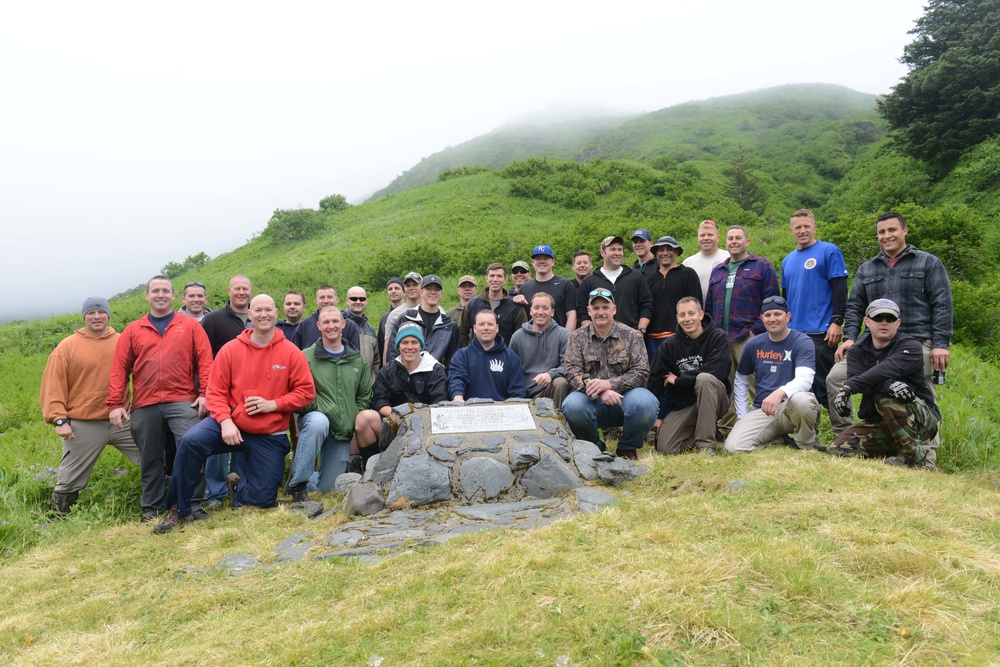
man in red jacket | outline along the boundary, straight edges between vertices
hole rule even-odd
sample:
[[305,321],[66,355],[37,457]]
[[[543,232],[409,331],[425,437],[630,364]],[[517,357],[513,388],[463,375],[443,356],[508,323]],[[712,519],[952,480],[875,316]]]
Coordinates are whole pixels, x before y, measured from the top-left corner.
[[[150,313],[126,326],[117,342],[111,368],[107,401],[110,422],[115,429],[129,427],[140,452],[142,522],[148,522],[160,514],[164,507],[165,453],[171,434],[176,442],[207,413],[204,394],[212,366],[212,354],[209,341],[201,325],[187,315],[173,311],[174,288],[166,276],[158,275],[148,281],[145,295],[150,308]],[[132,397],[129,403],[127,390],[130,376],[132,383]],[[199,518],[207,518],[207,514],[199,508]],[[200,388],[196,389],[196,375],[200,380]]]
[[232,451],[242,452],[245,462],[245,478],[230,472],[229,483],[233,507],[245,504],[265,508],[274,506],[285,469],[285,458],[291,449],[286,432],[290,414],[310,404],[315,397],[315,387],[305,355],[276,328],[277,309],[272,297],[260,294],[250,302],[249,319],[253,327],[222,347],[216,358],[209,381],[207,403],[210,416],[197,424],[180,440],[168,492],[169,511],[153,531],[163,533],[193,520],[189,498],[200,477],[200,471],[207,456]]

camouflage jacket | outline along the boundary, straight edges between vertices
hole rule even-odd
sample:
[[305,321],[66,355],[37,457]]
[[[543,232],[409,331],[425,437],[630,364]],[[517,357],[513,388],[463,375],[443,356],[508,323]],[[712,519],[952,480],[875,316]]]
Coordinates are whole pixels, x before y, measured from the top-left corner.
[[642,335],[636,330],[615,320],[609,336],[602,340],[596,333],[593,323],[571,332],[567,342],[564,360],[565,376],[574,390],[584,391],[584,379],[606,379],[611,381],[613,389],[620,393],[645,385],[649,373],[648,358]]

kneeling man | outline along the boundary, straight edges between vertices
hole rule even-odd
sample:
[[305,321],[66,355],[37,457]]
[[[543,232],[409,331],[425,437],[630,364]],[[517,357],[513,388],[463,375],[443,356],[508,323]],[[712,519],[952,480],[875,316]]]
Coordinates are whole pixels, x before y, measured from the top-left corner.
[[[315,400],[303,410],[298,422],[300,432],[296,451],[292,463],[288,491],[295,503],[308,500],[308,491],[331,492],[338,475],[347,471],[350,457],[359,453],[352,450],[351,439],[358,433],[364,433],[381,423],[378,414],[369,409],[372,396],[372,383],[369,363],[362,353],[343,338],[346,321],[337,306],[324,306],[319,312],[317,325],[321,338],[304,351],[316,390]],[[318,476],[316,472],[317,454],[319,458]]]
[[[819,443],[815,429],[819,414],[819,404],[811,390],[815,369],[814,347],[809,337],[788,327],[792,316],[784,297],[772,296],[763,300],[760,317],[767,331],[750,339],[744,348],[736,372],[734,387],[734,398],[737,421],[726,440],[725,449],[730,452],[744,452],[762,448],[776,438],[791,433],[796,445],[801,449],[818,448]],[[749,381],[753,374],[757,388],[756,399],[751,410],[747,409]]]
[[499,333],[499,327],[496,315],[492,310],[483,309],[474,314],[474,336],[468,346],[459,349],[455,354],[448,372],[450,393],[453,401],[460,402],[473,398],[482,398],[502,401],[512,398],[526,398],[526,384],[519,357],[507,347]]
[[648,357],[642,335],[636,330],[615,320],[616,306],[611,290],[598,288],[587,293],[587,311],[589,323],[571,332],[567,343],[564,361],[565,374],[573,390],[563,402],[563,413],[575,437],[595,443],[603,451],[606,445],[600,439],[598,429],[623,428],[617,448],[617,456],[634,460],[647,435],[657,419],[658,402],[655,396],[645,388],[649,373]]
[[682,297],[677,303],[676,310],[677,329],[676,334],[663,340],[653,360],[648,386],[660,399],[662,421],[657,419],[657,450],[666,454],[677,454],[697,446],[702,453],[715,455],[717,422],[729,409],[729,380],[730,366],[728,337],[724,331],[714,327],[712,318],[704,313],[698,298]]
[[864,323],[870,333],[847,351],[848,379],[831,405],[842,417],[850,414],[850,395],[855,392],[862,395],[859,414],[863,421],[845,429],[834,441],[829,451],[833,455],[867,457],[886,457],[887,464],[914,467],[925,467],[925,445],[932,441],[938,429],[940,417],[933,390],[927,386],[924,373],[923,346],[919,340],[899,332],[900,312],[898,305],[889,299],[876,299],[867,307]]
[[209,416],[187,431],[178,444],[174,467],[167,493],[168,513],[154,529],[156,533],[164,533],[192,520],[190,500],[207,456],[235,451],[241,452],[245,460],[245,479],[231,472],[228,480],[233,507],[243,504],[266,508],[274,506],[285,469],[285,459],[290,449],[287,431],[290,414],[310,404],[315,396],[315,388],[305,356],[276,327],[277,311],[273,298],[260,294],[250,302],[248,317],[253,326],[222,347],[213,364],[207,391],[207,404]]

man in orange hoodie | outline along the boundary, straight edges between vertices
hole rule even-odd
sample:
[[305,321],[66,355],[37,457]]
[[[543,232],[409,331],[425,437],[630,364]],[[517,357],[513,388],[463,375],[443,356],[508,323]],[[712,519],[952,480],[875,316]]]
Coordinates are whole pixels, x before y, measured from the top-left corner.
[[128,428],[113,427],[107,406],[108,378],[119,334],[107,324],[111,315],[107,301],[100,297],[90,297],[84,303],[82,311],[85,326],[60,342],[48,359],[41,383],[40,402],[45,422],[54,425],[56,434],[62,438],[62,455],[51,503],[56,515],[66,515],[77,500],[79,491],[87,485],[93,468],[101,452],[110,444],[120,451],[135,465],[139,465],[140,454]]
[[245,460],[245,479],[231,472],[228,479],[232,506],[246,504],[264,508],[275,506],[290,446],[286,432],[290,414],[310,404],[315,397],[315,387],[305,355],[275,327],[278,310],[272,297],[259,295],[250,302],[249,317],[252,327],[224,346],[216,357],[208,385],[207,404],[210,416],[197,424],[179,442],[173,473],[169,484],[167,501],[170,509],[153,531],[162,534],[193,520],[190,499],[205,460],[210,455],[234,451],[242,452]]
[[[177,441],[206,414],[204,393],[212,365],[212,355],[209,340],[200,324],[188,316],[172,310],[175,294],[170,280],[160,274],[148,281],[145,294],[151,312],[126,326],[117,342],[110,375],[107,402],[110,422],[116,428],[129,427],[140,452],[143,522],[151,521],[164,510],[165,457],[170,435]],[[127,395],[130,376],[132,388],[131,401]],[[208,515],[199,507],[200,519]],[[196,376],[201,384],[197,388]]]

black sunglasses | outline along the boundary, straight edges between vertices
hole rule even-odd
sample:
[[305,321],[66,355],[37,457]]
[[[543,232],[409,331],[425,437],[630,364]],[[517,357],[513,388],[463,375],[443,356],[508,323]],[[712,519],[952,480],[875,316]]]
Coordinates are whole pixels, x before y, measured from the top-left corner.
[[892,314],[882,313],[869,318],[873,321],[879,323],[894,323],[899,319]]
[[186,289],[193,286],[201,287],[201,288],[205,289],[205,284],[201,282],[197,281],[192,281],[187,283],[184,287],[184,289]]
[[354,297],[348,297],[349,302],[350,301],[357,302],[366,301],[368,297],[364,297],[356,296]]

